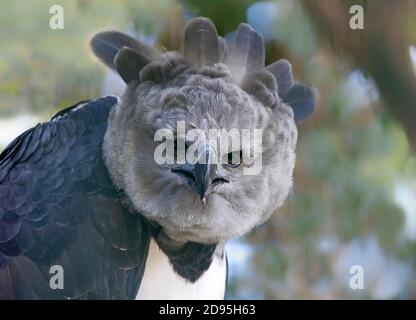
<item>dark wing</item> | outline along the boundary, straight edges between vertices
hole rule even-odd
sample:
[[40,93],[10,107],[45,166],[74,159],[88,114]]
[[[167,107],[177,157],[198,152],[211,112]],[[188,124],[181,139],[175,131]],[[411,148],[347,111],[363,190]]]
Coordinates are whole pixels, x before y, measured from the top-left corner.
[[[113,186],[102,159],[102,143],[107,124],[108,112],[118,102],[116,97],[105,97],[88,103],[82,107],[70,109],[51,120],[25,132],[9,145],[0,156],[0,299],[130,299],[135,297],[139,288],[147,255],[150,233],[147,225],[140,215],[130,213],[121,204],[123,197]],[[52,276],[57,275],[55,265],[62,266],[64,289],[51,289],[50,282],[60,283]]]

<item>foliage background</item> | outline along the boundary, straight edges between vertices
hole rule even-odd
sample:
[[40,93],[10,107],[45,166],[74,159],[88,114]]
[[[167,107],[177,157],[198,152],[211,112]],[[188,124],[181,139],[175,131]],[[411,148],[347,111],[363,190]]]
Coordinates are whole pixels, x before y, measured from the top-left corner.
[[[230,278],[228,298],[311,299],[358,298],[416,298],[415,260],[416,256],[416,164],[412,147],[414,100],[405,98],[416,92],[415,82],[397,87],[404,74],[415,76],[416,60],[416,11],[412,1],[358,1],[370,15],[363,31],[343,29],[349,22],[349,1],[290,1],[214,0],[208,1],[186,0],[124,0],[120,1],[100,0],[42,0],[24,1],[0,0],[0,150],[19,134],[39,121],[45,121],[55,112],[78,101],[120,91],[120,81],[93,58],[88,46],[88,40],[95,32],[111,28],[128,31],[152,44],[159,43],[170,50],[179,48],[183,26],[189,18],[198,15],[207,16],[214,21],[220,34],[226,35],[237,27],[240,22],[247,22],[263,34],[267,44],[267,63],[284,57],[292,62],[296,79],[313,86],[318,98],[318,107],[313,117],[300,126],[294,189],[285,206],[267,223],[246,236],[229,244]],[[393,3],[396,22],[392,30],[373,41],[372,35],[389,21],[380,18],[371,20],[371,12],[390,12]],[[49,7],[55,4],[61,4],[65,11],[65,30],[50,30],[49,25]],[[351,290],[349,268],[356,263],[364,267],[365,290]],[[405,53],[392,50],[390,55],[381,55],[393,46],[406,49]],[[387,70],[388,65],[398,66]],[[325,12],[332,5],[334,10]],[[394,88],[396,95],[389,94]]]

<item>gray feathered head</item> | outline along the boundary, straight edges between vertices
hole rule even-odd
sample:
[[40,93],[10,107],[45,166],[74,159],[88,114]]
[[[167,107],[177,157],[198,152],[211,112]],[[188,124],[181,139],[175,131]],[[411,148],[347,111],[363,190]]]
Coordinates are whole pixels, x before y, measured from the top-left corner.
[[[290,190],[292,183],[297,135],[296,123],[312,113],[315,104],[311,90],[302,85],[294,83],[290,62],[281,59],[265,68],[264,38],[247,24],[241,24],[235,33],[232,41],[228,42],[218,36],[214,25],[207,18],[195,18],[190,21],[184,31],[182,47],[179,52],[161,52],[122,33],[113,31],[99,33],[91,41],[93,51],[101,61],[117,72],[127,84],[127,88],[118,106],[112,110],[104,145],[105,160],[111,175],[118,187],[124,190],[135,209],[149,219],[158,223],[169,237],[181,241],[192,241],[210,243],[221,241],[240,235],[266,220],[282,205]],[[197,129],[211,137],[209,131],[216,128],[218,132],[227,132],[229,138],[242,130],[260,130],[262,139],[249,139],[248,147],[234,147],[232,143],[225,147],[213,146],[219,139],[199,140],[186,135],[178,135],[178,123],[182,123],[186,131]],[[160,163],[155,160],[155,152],[162,144],[154,138],[162,129],[169,129],[174,135],[164,137],[163,143],[174,146],[173,163]],[[204,161],[192,163],[186,158],[180,162],[176,151],[180,145]],[[248,169],[260,164],[260,169],[253,174],[246,174]],[[212,152],[218,156],[211,157]]]

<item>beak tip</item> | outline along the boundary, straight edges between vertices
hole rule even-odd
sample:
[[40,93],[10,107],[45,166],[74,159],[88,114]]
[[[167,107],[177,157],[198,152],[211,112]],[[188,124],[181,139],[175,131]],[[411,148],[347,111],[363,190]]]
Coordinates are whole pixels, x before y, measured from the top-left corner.
[[205,197],[204,196],[201,200],[204,205],[206,205],[207,202]]

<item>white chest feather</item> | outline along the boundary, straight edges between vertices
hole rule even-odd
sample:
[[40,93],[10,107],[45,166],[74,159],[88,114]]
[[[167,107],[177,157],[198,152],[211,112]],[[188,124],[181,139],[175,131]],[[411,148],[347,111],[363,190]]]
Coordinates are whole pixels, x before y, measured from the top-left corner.
[[144,274],[139,291],[135,300],[148,299],[178,299],[182,300],[189,299],[223,299],[225,290],[226,278],[226,261],[225,256],[221,258],[215,255],[209,268],[201,276],[198,280],[193,283],[179,276],[173,269],[168,258],[159,248],[153,238],[150,243],[149,251]]

